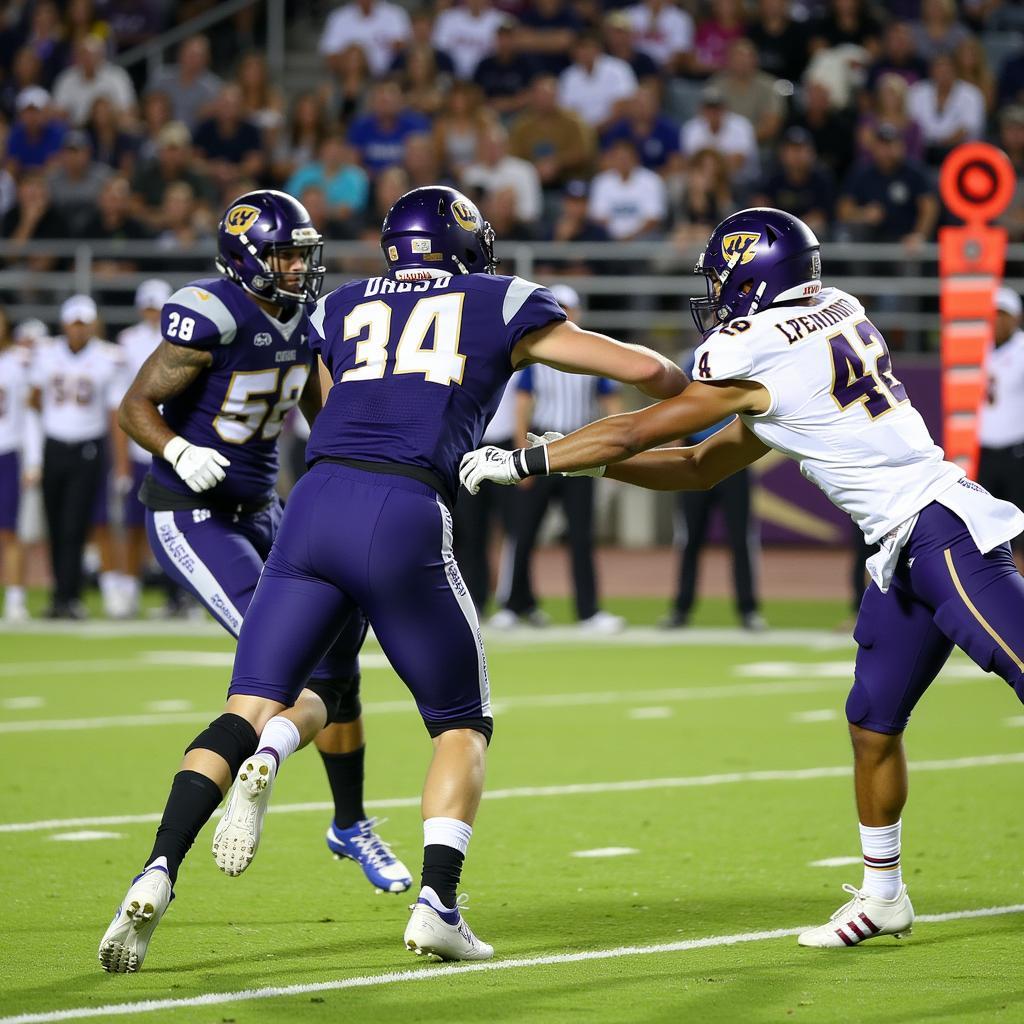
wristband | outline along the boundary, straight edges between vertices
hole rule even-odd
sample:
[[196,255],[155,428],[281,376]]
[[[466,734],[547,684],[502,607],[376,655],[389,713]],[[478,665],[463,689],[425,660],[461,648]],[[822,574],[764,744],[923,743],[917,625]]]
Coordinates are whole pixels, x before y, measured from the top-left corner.
[[513,453],[513,466],[520,480],[528,476],[547,475],[549,471],[549,463],[546,444],[541,444],[534,447],[517,449]]
[[175,436],[164,446],[163,453],[163,457],[175,469],[179,459],[184,452],[190,445],[182,436]]

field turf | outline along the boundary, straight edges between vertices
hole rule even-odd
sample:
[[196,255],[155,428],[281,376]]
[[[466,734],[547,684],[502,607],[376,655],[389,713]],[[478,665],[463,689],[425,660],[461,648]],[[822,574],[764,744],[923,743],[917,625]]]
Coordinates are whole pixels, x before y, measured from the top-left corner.
[[[1024,1021],[1021,775],[1024,770],[1024,711],[1003,684],[957,656],[918,710],[908,737],[913,791],[904,826],[905,875],[920,919],[907,939],[881,938],[853,950],[804,951],[790,932],[821,922],[846,898],[839,885],[860,880],[859,865],[815,866],[858,854],[843,706],[854,654],[849,639],[825,628],[844,614],[836,606],[789,603],[766,610],[780,630],[756,638],[722,627],[666,635],[641,629],[611,640],[581,639],[565,628],[490,638],[488,653],[498,717],[485,796],[464,877],[472,926],[497,949],[488,969],[426,965],[401,948],[408,896],[376,895],[353,864],[333,861],[322,840],[330,818],[325,778],[315,752],[299,752],[281,773],[257,860],[238,880],[220,875],[209,852],[211,826],[200,835],[141,974],[108,977],[95,962],[98,939],[149,845],[168,783],[187,742],[217,712],[230,670],[231,642],[208,623],[107,625],[0,633],[0,922],[0,1021],[111,1019],[188,1022],[493,1021],[748,1021],[869,1022]],[[364,672],[369,810],[389,819],[379,829],[416,872],[421,838],[417,801],[430,745],[404,689],[371,642]],[[660,604],[621,604],[634,620],[650,619]],[[709,604],[702,621],[730,623],[728,609]]]

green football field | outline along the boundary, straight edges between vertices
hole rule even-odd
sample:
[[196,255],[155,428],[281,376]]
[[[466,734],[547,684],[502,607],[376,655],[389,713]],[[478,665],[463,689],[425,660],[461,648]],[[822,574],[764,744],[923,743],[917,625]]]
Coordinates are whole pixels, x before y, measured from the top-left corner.
[[[0,633],[0,865],[0,1022],[125,1018],[174,1022],[501,1021],[1023,1021],[1024,1001],[1020,948],[1024,916],[1024,832],[1020,781],[1024,766],[1024,711],[1004,685],[957,655],[918,711],[907,740],[912,766],[911,804],[904,820],[904,870],[919,917],[912,935],[840,950],[801,950],[793,934],[826,919],[861,875],[843,707],[854,654],[850,639],[824,627],[843,615],[835,606],[790,604],[766,609],[778,630],[757,638],[722,627],[670,634],[639,628],[617,638],[580,640],[568,627],[489,638],[488,653],[497,718],[485,795],[464,876],[471,924],[497,951],[487,965],[445,966],[421,963],[401,946],[409,896],[376,895],[353,863],[333,861],[322,840],[330,818],[326,783],[315,752],[299,752],[281,771],[258,857],[242,877],[220,875],[209,852],[211,826],[201,833],[140,974],[109,977],[95,961],[99,938],[150,843],[169,780],[188,741],[217,711],[230,671],[232,643],[208,623],[96,625]],[[422,842],[417,799],[431,745],[402,686],[372,642],[363,665],[369,811],[388,819],[380,830],[415,871]],[[661,608],[639,602],[624,608],[637,620]]]

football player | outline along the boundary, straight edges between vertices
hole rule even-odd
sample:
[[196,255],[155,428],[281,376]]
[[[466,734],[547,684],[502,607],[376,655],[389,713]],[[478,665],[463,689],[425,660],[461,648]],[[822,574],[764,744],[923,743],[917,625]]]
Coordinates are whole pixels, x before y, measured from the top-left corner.
[[[706,489],[774,449],[798,461],[802,474],[849,514],[879,551],[867,564],[873,581],[862,602],[854,634],[858,647],[854,683],[845,706],[855,755],[855,784],[865,871],[861,887],[843,886],[852,898],[825,923],[798,936],[804,947],[850,947],[877,935],[909,933],[915,915],[899,867],[901,814],[907,798],[907,769],[902,737],[912,710],[957,645],[985,670],[998,672],[1024,701],[1024,581],[1016,570],[1007,542],[1024,528],[1024,514],[1012,504],[995,499],[944,458],[894,372],[885,341],[855,296],[821,285],[819,242],[804,222],[776,209],[754,208],[730,216],[714,230],[694,271],[706,279],[707,296],[690,302],[703,341],[696,352],[694,381],[680,396],[635,413],[607,418],[551,443],[510,452],[485,447],[464,457],[460,478],[472,493],[484,479],[509,484],[534,474],[585,472],[660,490]],[[736,417],[726,428],[694,447],[647,450],[705,428],[728,416]]]
[[[140,489],[149,541],[160,565],[171,579],[190,590],[228,631],[237,636],[283,514],[274,489],[278,471],[277,439],[285,416],[297,404],[310,421],[321,410],[321,389],[308,342],[309,312],[322,287],[321,239],[302,204],[282,192],[263,190],[242,195],[230,206],[219,225],[217,266],[223,276],[199,280],[177,291],[163,303],[160,315],[162,340],[142,366],[121,402],[120,423],[127,434],[155,457]],[[412,883],[410,873],[376,834],[363,809],[364,738],[359,697],[358,653],[366,631],[365,619],[356,608],[332,622],[334,632],[321,660],[309,661],[293,710],[275,719],[264,732],[261,749],[282,751],[315,737],[334,795],[335,817],[327,834],[327,845],[337,856],[357,860],[371,884],[384,891],[402,892]],[[229,778],[256,749],[258,734],[248,720],[232,712],[221,716],[193,742],[174,784],[140,888],[171,888],[181,859],[228,789],[193,767],[198,760],[231,767]],[[101,942],[100,959],[106,971],[136,971],[145,953],[145,944],[123,943],[125,933],[137,939],[149,903],[127,901]],[[246,868],[253,852],[227,841],[214,844],[218,867],[234,876]],[[231,807],[220,824],[231,825]]]
[[[495,275],[494,234],[473,203],[450,187],[423,187],[401,197],[385,218],[381,239],[387,270],[383,276],[350,282],[319,301],[310,319],[310,340],[332,385],[308,444],[309,471],[296,485],[259,584],[243,621],[226,711],[236,743],[198,739],[186,756],[182,774],[201,780],[212,800],[188,805],[172,790],[164,825],[194,837],[216,805],[212,798],[238,774],[225,817],[233,823],[220,840],[255,850],[272,780],[294,745],[257,753],[266,742],[265,726],[297,701],[307,676],[355,609],[364,609],[387,656],[414,696],[434,749],[423,792],[424,851],[421,889],[404,934],[407,949],[448,960],[483,960],[493,955],[491,946],[477,939],[461,914],[456,893],[483,785],[485,754],[493,726],[486,664],[477,614],[452,553],[452,508],[461,454],[477,445],[513,370],[536,360],[634,383],[655,398],[677,394],[687,381],[682,371],[655,353],[579,329],[570,323],[550,291],[526,280]],[[130,892],[100,954],[135,969],[171,896],[170,872],[176,869],[187,847],[160,843]]]

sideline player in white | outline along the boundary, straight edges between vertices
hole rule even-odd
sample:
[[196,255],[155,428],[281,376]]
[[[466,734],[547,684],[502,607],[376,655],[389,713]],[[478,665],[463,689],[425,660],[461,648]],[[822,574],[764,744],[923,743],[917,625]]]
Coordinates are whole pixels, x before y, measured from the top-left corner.
[[[466,455],[460,477],[472,494],[484,479],[509,484],[534,474],[588,472],[660,490],[706,489],[774,449],[800,462],[801,473],[855,520],[869,542],[881,548],[867,563],[873,582],[864,596],[854,633],[858,646],[854,683],[846,707],[855,758],[855,788],[865,869],[862,887],[843,886],[852,897],[823,925],[799,935],[801,946],[849,947],[876,935],[909,933],[915,916],[900,869],[901,814],[907,799],[907,766],[901,737],[913,709],[957,645],[986,671],[996,671],[1024,701],[1024,584],[1006,543],[1024,529],[1024,514],[1012,504],[994,498],[945,458],[893,372],[886,344],[855,296],[821,285],[819,243],[805,223],[779,210],[756,208],[733,214],[714,230],[694,271],[707,279],[707,298],[691,300],[691,310],[704,339],[696,354],[695,380],[681,395],[632,414],[607,418],[548,444],[509,452],[490,447]],[[718,433],[695,447],[647,450],[705,428],[730,415],[737,417]]]

